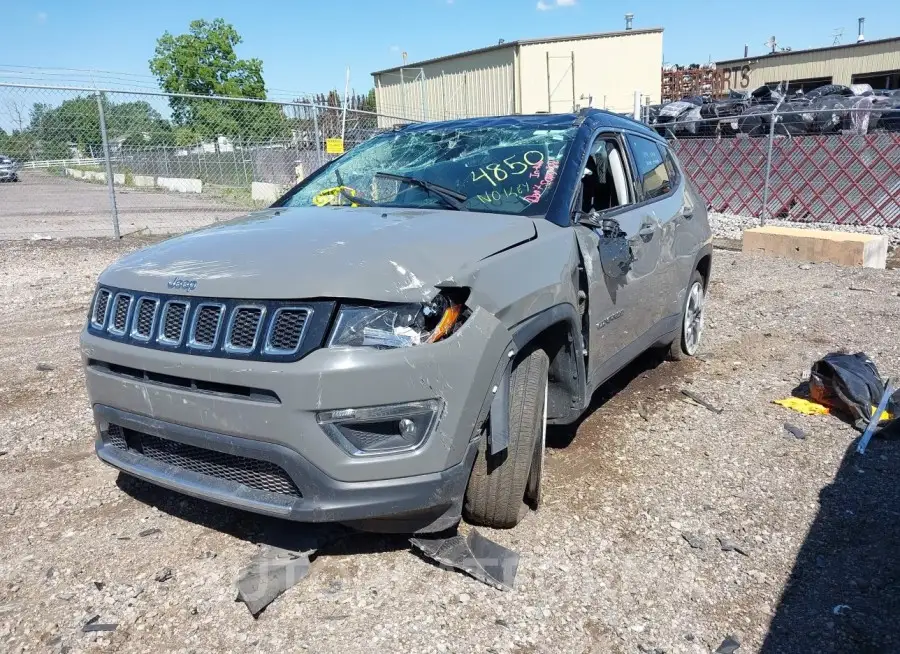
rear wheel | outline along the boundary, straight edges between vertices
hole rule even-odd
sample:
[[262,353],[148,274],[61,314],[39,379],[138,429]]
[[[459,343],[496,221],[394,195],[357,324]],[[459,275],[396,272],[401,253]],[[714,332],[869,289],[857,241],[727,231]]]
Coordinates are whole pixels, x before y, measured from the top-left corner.
[[705,289],[703,277],[698,271],[694,271],[688,288],[682,315],[681,326],[679,337],[672,344],[670,350],[670,357],[675,360],[682,360],[694,356],[699,349],[704,327],[705,297]]
[[469,522],[494,528],[512,528],[527,514],[526,494],[534,506],[538,499],[543,459],[546,413],[546,397],[549,363],[548,355],[542,350],[536,350],[518,362],[512,371],[510,383],[509,420],[509,447],[494,458],[487,454],[487,439],[482,437],[466,493],[464,507],[465,517]]

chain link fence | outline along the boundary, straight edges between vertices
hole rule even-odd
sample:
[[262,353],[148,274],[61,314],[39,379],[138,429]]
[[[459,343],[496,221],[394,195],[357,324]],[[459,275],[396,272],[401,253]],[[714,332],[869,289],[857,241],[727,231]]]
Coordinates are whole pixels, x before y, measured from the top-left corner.
[[[0,239],[177,233],[236,216],[267,204],[325,162],[383,130],[406,120],[384,113],[375,113],[306,102],[287,103],[142,92],[101,91],[96,89],[0,84],[0,153],[17,161],[19,183],[0,184]],[[702,104],[679,102],[660,108],[643,107],[644,120],[672,143],[710,209],[763,221],[769,219],[862,226],[900,228],[900,105],[889,98],[865,97],[821,101],[798,110],[795,103],[757,103],[739,100]]]
[[250,209],[267,206],[282,193],[329,160],[385,129],[378,124],[395,124],[398,119],[369,112],[303,102],[288,103],[143,92],[106,91],[93,89],[0,84],[0,153],[15,161],[20,182],[0,186],[0,238],[37,238],[75,236],[119,236],[133,233],[164,234],[181,232],[245,213]]
[[667,137],[708,205],[714,211],[756,218],[762,223],[771,218],[806,223],[900,228],[900,102],[878,97],[849,97],[799,109],[782,103],[755,106],[732,102],[676,108],[667,115],[645,113],[644,119],[659,133]]

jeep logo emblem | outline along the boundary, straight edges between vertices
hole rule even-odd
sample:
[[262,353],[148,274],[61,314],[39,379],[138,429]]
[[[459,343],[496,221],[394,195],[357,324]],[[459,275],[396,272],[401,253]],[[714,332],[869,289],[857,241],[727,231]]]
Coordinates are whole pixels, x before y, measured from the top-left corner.
[[176,277],[168,282],[168,288],[173,289],[180,289],[189,292],[194,291],[197,285],[197,280],[184,279]]

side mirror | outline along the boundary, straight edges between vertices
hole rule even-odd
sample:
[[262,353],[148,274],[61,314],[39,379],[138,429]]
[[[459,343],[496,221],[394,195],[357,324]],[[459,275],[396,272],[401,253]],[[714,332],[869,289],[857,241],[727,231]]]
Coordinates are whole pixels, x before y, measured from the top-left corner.
[[598,245],[601,264],[605,275],[613,279],[617,279],[625,276],[631,268],[634,258],[629,242],[624,236],[618,235],[601,236]]
[[596,211],[579,212],[578,222],[597,230],[599,237],[598,249],[603,270],[608,277],[615,279],[625,276],[631,268],[634,258],[630,243],[616,219],[604,217]]

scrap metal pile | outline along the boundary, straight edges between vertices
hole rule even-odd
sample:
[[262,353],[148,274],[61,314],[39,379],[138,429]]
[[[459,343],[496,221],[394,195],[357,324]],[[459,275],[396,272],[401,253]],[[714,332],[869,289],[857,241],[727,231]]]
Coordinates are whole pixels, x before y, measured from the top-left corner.
[[727,99],[719,100],[697,96],[662,105],[649,106],[649,124],[659,133],[667,138],[730,137],[741,135],[752,137],[768,136],[774,119],[774,131],[776,135],[789,136],[840,133],[864,134],[880,131],[900,132],[900,90],[875,92],[869,84],[848,86],[831,84],[814,89],[805,94],[801,91],[784,93],[780,87],[763,86],[747,93],[731,91]]

